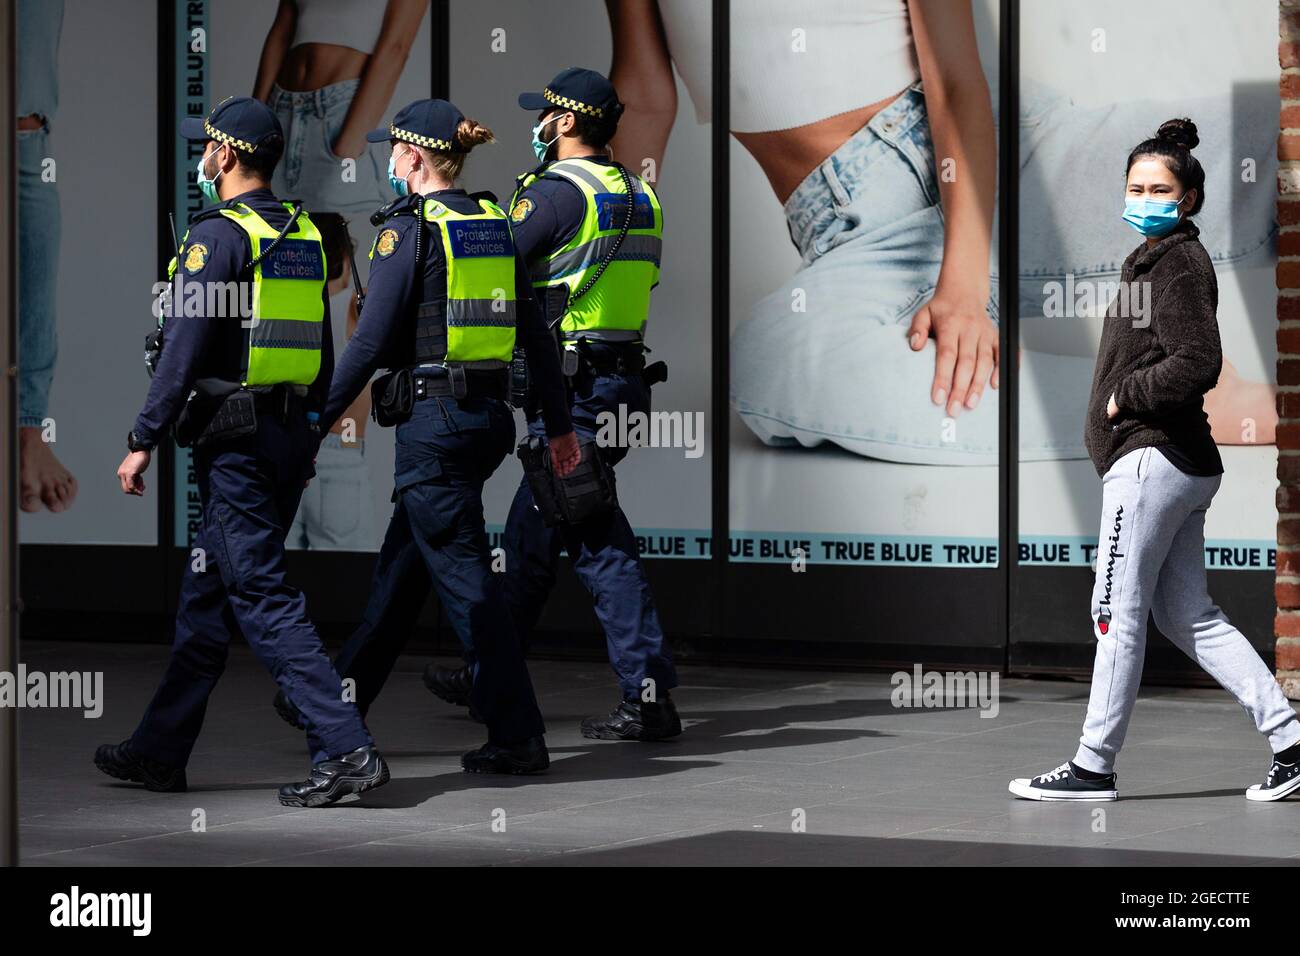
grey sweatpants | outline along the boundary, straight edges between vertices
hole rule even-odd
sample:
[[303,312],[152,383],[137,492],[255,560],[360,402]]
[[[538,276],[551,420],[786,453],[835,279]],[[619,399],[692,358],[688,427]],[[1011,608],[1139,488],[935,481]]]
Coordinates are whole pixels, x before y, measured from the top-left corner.
[[1249,642],[1227,619],[1208,594],[1204,557],[1204,519],[1223,476],[1191,476],[1180,471],[1155,447],[1132,450],[1115,462],[1103,478],[1102,521],[1091,610],[1097,644],[1088,710],[1074,763],[1088,771],[1110,773],[1122,745],[1140,685],[1149,610],[1159,630],[1237,699],[1276,753],[1300,741],[1300,721],[1274,678]]

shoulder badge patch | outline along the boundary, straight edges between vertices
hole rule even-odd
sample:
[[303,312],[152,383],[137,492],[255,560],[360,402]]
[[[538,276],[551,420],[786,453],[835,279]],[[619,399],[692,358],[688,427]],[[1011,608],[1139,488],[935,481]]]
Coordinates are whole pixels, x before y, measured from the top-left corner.
[[376,242],[375,251],[381,258],[385,258],[391,255],[397,247],[400,241],[400,235],[395,229],[389,228],[383,230],[378,236]]
[[531,199],[525,198],[521,198],[515,204],[511,211],[510,218],[513,223],[521,223],[535,210],[535,204]]
[[210,251],[206,245],[200,242],[195,242],[189,246],[184,263],[185,270],[192,275],[202,270],[206,264],[210,255]]

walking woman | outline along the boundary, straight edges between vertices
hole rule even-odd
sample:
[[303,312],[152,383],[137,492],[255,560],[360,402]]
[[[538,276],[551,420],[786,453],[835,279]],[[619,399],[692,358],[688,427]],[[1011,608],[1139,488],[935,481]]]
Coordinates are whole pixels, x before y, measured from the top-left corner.
[[1200,142],[1194,122],[1173,118],[1128,155],[1124,220],[1146,238],[1125,260],[1121,282],[1148,284],[1145,315],[1109,315],[1102,335],[1085,425],[1085,443],[1104,485],[1101,530],[1091,610],[1097,646],[1089,704],[1079,747],[1072,760],[1041,776],[1013,780],[1008,787],[1015,796],[1037,800],[1114,800],[1118,797],[1114,767],[1138,695],[1149,611],[1161,632],[1233,694],[1268,740],[1275,757],[1264,780],[1245,791],[1248,800],[1278,801],[1300,787],[1300,722],[1266,665],[1208,595],[1204,555],[1204,516],[1222,480],[1222,465],[1203,406],[1203,397],[1217,382],[1222,362],[1216,313],[1219,294],[1214,270],[1191,219],[1203,206],[1205,173],[1191,151]]
[[[569,416],[557,352],[534,302],[526,268],[514,248],[508,217],[491,199],[454,186],[473,147],[493,141],[493,134],[444,100],[414,102],[397,113],[391,125],[368,134],[369,141],[389,143],[388,178],[399,198],[377,213],[383,222],[372,249],[369,293],[357,328],[336,368],[321,425],[333,426],[381,366],[395,371],[378,385],[377,421],[396,425],[395,506],[379,556],[364,621],[336,666],[342,676],[355,680],[358,706],[364,711],[378,694],[412,629],[431,580],[471,667],[470,704],[488,727],[488,743],[463,757],[462,766],[470,772],[537,773],[549,766],[542,720],[521,651],[493,570],[483,511],[482,487],[514,445],[514,419],[508,403],[509,369],[517,336],[526,345],[529,370],[541,397],[554,470],[562,476],[571,472],[581,456]],[[297,719],[278,702],[285,719]]]

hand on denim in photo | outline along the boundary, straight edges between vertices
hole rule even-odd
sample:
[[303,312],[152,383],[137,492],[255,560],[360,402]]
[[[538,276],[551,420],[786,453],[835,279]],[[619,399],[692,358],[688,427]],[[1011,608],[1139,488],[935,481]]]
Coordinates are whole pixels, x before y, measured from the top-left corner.
[[[961,416],[952,441],[945,441],[944,410],[931,401],[935,353],[933,339],[913,354],[907,343],[908,322],[935,293],[944,253],[944,218],[935,185],[935,161],[921,88],[913,88],[876,116],[799,186],[784,207],[792,238],[803,257],[800,270],[757,306],[753,317],[736,328],[732,348],[732,400],[743,421],[767,444],[813,446],[827,441],[862,455],[893,461],[938,464],[994,464],[997,460],[997,395],[991,393]],[[1121,164],[1113,182],[1100,176],[1082,179],[1067,222],[1047,216],[1021,216],[1019,314],[1042,317],[1043,284],[1067,278],[1114,281],[1132,245],[1131,233],[1118,217],[1122,209]],[[1268,130],[1268,124],[1230,120],[1229,113],[1266,113],[1268,105],[1254,95],[1231,101],[1223,95],[1180,104],[1179,109],[1209,118],[1200,153],[1219,197],[1197,216],[1215,265],[1249,265],[1268,260],[1275,230],[1269,190],[1245,190],[1231,175],[1238,152],[1269,157],[1269,144],[1233,144],[1233,130]],[[1026,83],[1022,100],[1021,208],[1051,209],[1050,173],[1075,156],[1082,141],[1099,155],[1122,157],[1170,110],[1167,105],[1137,102],[1086,111],[1050,91]],[[1020,363],[1020,457],[1023,461],[1086,457],[1080,429],[1093,371],[1092,357],[1024,350]],[[1257,422],[1256,444],[1269,442],[1276,417],[1270,384],[1245,381],[1227,360],[1218,384],[1205,398],[1215,440],[1239,443],[1243,418]],[[799,288],[806,296],[806,312],[793,313],[790,294]],[[988,315],[996,320],[996,303],[991,297]]]

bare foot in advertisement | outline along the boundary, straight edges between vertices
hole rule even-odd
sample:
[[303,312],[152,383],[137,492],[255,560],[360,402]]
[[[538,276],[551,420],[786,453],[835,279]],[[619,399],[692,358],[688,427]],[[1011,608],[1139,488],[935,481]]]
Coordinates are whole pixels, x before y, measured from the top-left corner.
[[37,427],[21,427],[19,432],[20,480],[20,508],[26,512],[37,512],[43,506],[52,512],[63,512],[71,506],[77,494],[77,481],[55,456],[49,443],[42,440],[42,429]]
[[1205,410],[1209,419],[1213,440],[1220,445],[1268,445],[1275,444],[1277,416],[1274,385],[1266,382],[1254,382],[1243,379],[1233,365],[1224,359],[1218,384],[1205,395]]

